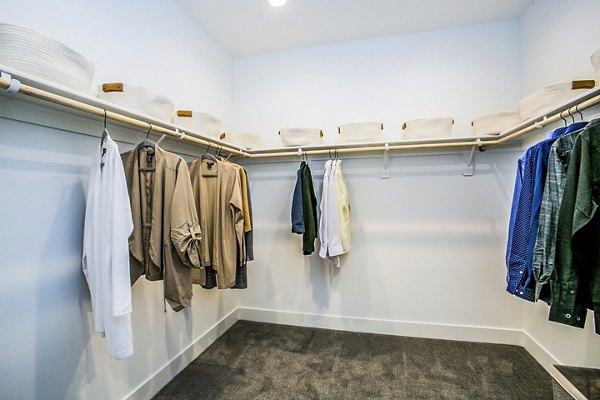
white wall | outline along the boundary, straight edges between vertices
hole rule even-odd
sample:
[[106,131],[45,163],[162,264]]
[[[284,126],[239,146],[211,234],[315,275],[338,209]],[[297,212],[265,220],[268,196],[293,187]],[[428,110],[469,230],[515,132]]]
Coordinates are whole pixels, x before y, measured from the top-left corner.
[[[354,159],[344,156],[344,169],[350,193],[353,248],[339,270],[332,269],[316,256],[301,256],[301,237],[290,233],[290,205],[298,161],[269,164],[250,163],[256,231],[255,252],[257,261],[249,267],[252,284],[241,296],[240,304],[249,307],[357,318],[366,318],[408,323],[520,329],[522,322],[522,302],[505,293],[504,247],[517,152],[499,153],[490,151],[478,155],[478,172],[472,179],[461,176],[466,154],[425,155],[393,158],[392,180],[379,179],[380,156]],[[322,126],[332,136],[338,123],[367,120],[381,120],[390,128],[392,137],[398,137],[402,120],[418,117],[452,115],[457,119],[456,134],[468,134],[471,117],[515,107],[520,93],[519,21],[505,22],[317,47],[238,59],[234,60],[234,112],[238,129],[260,132],[267,144],[277,145],[277,129],[286,126]],[[312,162],[316,187],[322,184],[322,162]],[[423,325],[422,335],[435,335],[432,330]]]
[[[504,248],[508,207],[512,193],[514,166],[514,153],[488,153],[479,156],[476,176],[467,178],[461,175],[465,155],[425,155],[392,158],[392,178],[386,181],[379,178],[380,159],[376,158],[344,159],[343,167],[350,194],[353,249],[343,258],[341,270],[331,267],[316,255],[301,256],[301,237],[290,232],[290,207],[297,161],[272,165],[250,164],[255,221],[255,263],[249,266],[252,286],[241,294],[240,304],[247,307],[295,313],[307,313],[392,321],[413,324],[455,325],[515,329],[521,328],[522,302],[505,293]],[[311,163],[316,188],[322,186],[322,161]],[[424,327],[420,335],[437,335],[434,327]]]
[[[106,354],[103,338],[94,332],[88,289],[81,271],[81,251],[85,197],[92,154],[97,151],[102,121],[61,109],[8,97],[4,93],[0,98],[0,204],[2,219],[0,226],[0,269],[4,276],[0,284],[1,322],[0,327],[0,399],[123,399],[166,365],[167,375],[177,373],[176,366],[170,362],[237,306],[235,293],[195,289],[191,307],[179,313],[163,312],[161,282],[138,281],[133,288],[133,323],[135,354],[127,361],[114,361]],[[50,2],[6,0],[2,2],[3,20],[31,27],[69,44],[96,61],[98,82],[115,79],[139,83],[166,94],[182,105],[191,104],[193,109],[204,109],[229,118],[231,111],[231,58],[170,1],[58,1]],[[140,132],[108,125],[123,152],[140,140]],[[189,146],[173,147],[173,142],[166,140],[163,147],[191,155],[198,152]],[[172,74],[168,81],[158,74]]]
[[232,97],[231,74],[231,56],[221,47],[171,0],[133,0],[123,1],[63,0],[48,2],[32,0],[2,0],[3,11],[2,21],[28,27],[60,41],[71,47],[95,63],[96,72],[91,94],[96,94],[98,84],[105,82],[126,82],[144,86],[168,97],[174,102],[177,109],[191,109],[210,113],[222,119],[226,129],[231,123],[231,105]]
[[336,44],[234,59],[234,109],[236,130],[260,133],[266,145],[280,145],[277,133],[281,127],[311,127],[324,129],[328,143],[336,140],[338,125],[349,122],[382,121],[390,138],[399,139],[402,123],[407,120],[429,117],[450,116],[455,118],[454,134],[458,136],[470,135],[471,131],[470,122],[474,117],[517,108],[520,94],[520,54],[518,21],[497,23]]
[[[567,81],[571,79],[594,77],[589,57],[600,47],[600,26],[597,22],[597,17],[600,13],[600,2],[593,0],[575,0],[567,2],[557,0],[535,1],[524,13],[521,18],[524,91],[529,93],[549,84]],[[600,367],[600,337],[593,332],[593,318],[589,315],[585,329],[578,329],[554,323],[548,321],[548,308],[544,303],[538,304],[526,304],[524,319],[524,330],[561,364],[595,367]],[[586,114],[600,113],[600,108],[597,107]]]
[[528,95],[547,85],[564,82],[575,79],[594,79],[594,74],[590,59],[591,55],[600,48],[600,27],[597,16],[600,15],[600,3],[596,0],[539,0],[533,2],[520,17],[522,35],[521,44],[523,63],[523,95]]

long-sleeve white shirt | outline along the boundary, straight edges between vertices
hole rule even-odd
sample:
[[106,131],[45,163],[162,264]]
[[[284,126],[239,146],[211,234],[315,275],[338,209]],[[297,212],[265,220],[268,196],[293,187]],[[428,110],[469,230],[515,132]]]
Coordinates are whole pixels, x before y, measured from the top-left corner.
[[323,258],[331,258],[336,266],[340,265],[337,257],[347,251],[344,247],[342,240],[342,234],[340,226],[340,220],[336,189],[335,172],[336,164],[332,159],[325,163],[322,196],[320,205],[321,215],[319,226],[319,232],[321,245],[319,255]]
[[107,351],[113,358],[123,359],[133,355],[133,340],[131,314],[132,310],[131,297],[128,239],[133,229],[131,209],[122,161],[116,144],[107,133],[103,146],[97,149],[92,163],[85,215],[82,267],[90,290],[96,332],[105,333]]

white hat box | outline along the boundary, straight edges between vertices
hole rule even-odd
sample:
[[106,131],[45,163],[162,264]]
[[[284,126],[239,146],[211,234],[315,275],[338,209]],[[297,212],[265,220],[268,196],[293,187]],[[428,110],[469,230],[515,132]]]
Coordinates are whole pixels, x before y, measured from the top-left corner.
[[279,132],[280,138],[283,146],[292,147],[321,144],[322,140],[323,134],[322,130],[313,128],[282,128]]
[[0,23],[0,64],[79,91],[89,93],[95,70],[94,63],[64,44],[33,30],[23,27],[6,23]]
[[532,117],[546,113],[556,107],[574,97],[595,87],[595,80],[576,80],[547,86],[536,92],[522,99],[519,104],[521,119],[524,121]]
[[454,123],[454,119],[450,117],[440,117],[438,118],[434,118],[418,119],[405,122],[402,127],[404,132],[403,136],[407,139],[441,138],[450,136],[452,132],[452,127]]
[[370,142],[380,140],[382,136],[383,127],[383,123],[379,122],[361,122],[359,123],[349,123],[343,124],[338,127],[338,132],[340,135],[340,141],[348,143],[355,142]]
[[198,133],[210,136],[217,137],[221,134],[222,121],[216,117],[206,113],[188,110],[177,110],[173,118],[173,123],[182,127]]
[[244,148],[249,149],[255,149],[263,146],[262,139],[259,134],[249,133],[242,133],[229,132],[220,134],[220,139]]
[[116,82],[114,83],[105,83],[98,87],[98,97],[131,110],[154,117],[160,120],[171,121],[174,110],[174,103],[165,96],[154,92],[147,88],[127,83]]
[[496,135],[506,130],[519,124],[520,122],[520,112],[516,110],[514,111],[496,113],[476,118],[472,120],[473,131],[476,136]]

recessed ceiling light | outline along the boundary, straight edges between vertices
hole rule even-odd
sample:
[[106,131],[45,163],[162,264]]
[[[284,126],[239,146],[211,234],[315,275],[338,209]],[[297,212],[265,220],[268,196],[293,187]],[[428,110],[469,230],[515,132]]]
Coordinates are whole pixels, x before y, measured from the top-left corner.
[[269,2],[272,6],[276,7],[280,7],[284,6],[287,2],[287,0],[269,0]]

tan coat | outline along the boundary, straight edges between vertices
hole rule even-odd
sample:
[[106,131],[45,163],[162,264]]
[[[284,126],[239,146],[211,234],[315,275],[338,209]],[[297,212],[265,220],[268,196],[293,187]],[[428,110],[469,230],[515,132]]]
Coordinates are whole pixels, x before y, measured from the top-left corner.
[[[181,157],[163,150],[155,145],[154,156],[148,156],[148,148],[125,152],[122,156],[131,203],[134,229],[129,242],[132,285],[143,274],[150,281],[164,280],[164,296],[173,310],[178,311],[189,305],[192,295],[192,268],[200,268],[199,247],[201,232],[194,203],[189,173],[186,163]],[[154,171],[144,171],[139,168],[154,168]]]
[[[235,285],[236,273],[237,266],[245,264],[244,225],[242,197],[240,180],[238,171],[229,164],[211,159],[199,159],[190,163],[189,167],[195,201],[203,237],[201,243],[200,257],[203,268],[211,266],[217,273],[217,281],[219,289],[230,288]],[[204,271],[193,271],[193,283],[204,285],[206,277]]]

